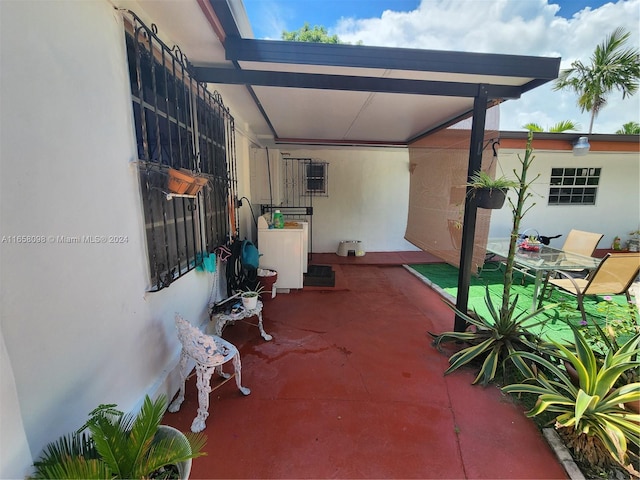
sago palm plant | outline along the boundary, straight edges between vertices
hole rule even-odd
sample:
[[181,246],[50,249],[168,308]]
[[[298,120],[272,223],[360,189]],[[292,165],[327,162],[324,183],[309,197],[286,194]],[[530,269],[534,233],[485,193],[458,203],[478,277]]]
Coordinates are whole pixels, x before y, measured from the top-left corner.
[[148,478],[153,474],[170,465],[177,465],[181,462],[206,454],[202,452],[207,438],[201,434],[186,434],[180,437],[163,435],[160,424],[166,405],[166,398],[160,397],[153,403],[147,395],[140,411],[137,415],[127,414],[115,409],[115,405],[101,405],[90,413],[88,422],[77,431],[62,438],[46,447],[40,459],[34,463],[35,471],[33,479],[111,479],[115,478],[132,479]]
[[[577,373],[577,386],[565,370],[557,363],[532,352],[515,352],[512,356],[520,358],[519,365],[528,360],[532,362],[532,368],[521,369],[527,378],[524,383],[509,385],[501,389],[506,393],[527,393],[539,396],[535,405],[527,414],[531,418],[546,411],[556,414],[556,428],[561,430],[568,445],[581,446],[574,452],[592,465],[605,465],[610,459],[621,465],[632,474],[638,475],[631,460],[640,447],[640,416],[624,405],[640,401],[640,383],[628,383],[615,387],[625,373],[640,366],[638,359],[640,334],[635,335],[617,350],[609,350],[601,364],[597,362],[594,352],[575,326],[571,325],[575,340],[575,352],[560,343],[554,342],[559,360],[570,363]],[[598,451],[604,451],[608,457],[598,458]]]

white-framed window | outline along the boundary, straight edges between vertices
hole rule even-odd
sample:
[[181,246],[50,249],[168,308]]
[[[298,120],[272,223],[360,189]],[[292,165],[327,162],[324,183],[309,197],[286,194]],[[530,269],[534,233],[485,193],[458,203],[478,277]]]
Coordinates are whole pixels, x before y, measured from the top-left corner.
[[554,167],[551,171],[550,183],[548,201],[548,205],[595,205],[600,177],[602,168],[597,167]]

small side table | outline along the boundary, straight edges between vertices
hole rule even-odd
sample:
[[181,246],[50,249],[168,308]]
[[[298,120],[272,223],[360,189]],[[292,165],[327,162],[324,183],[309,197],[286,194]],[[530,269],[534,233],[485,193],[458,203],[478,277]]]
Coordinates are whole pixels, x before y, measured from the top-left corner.
[[226,313],[215,314],[211,315],[211,319],[214,323],[214,333],[218,336],[222,337],[222,331],[227,324],[233,324],[237,321],[254,316],[258,316],[258,327],[262,336],[266,341],[270,341],[273,337],[265,332],[263,326],[262,311],[263,305],[261,301],[258,301],[255,309],[247,310],[242,309],[240,312],[225,314]]

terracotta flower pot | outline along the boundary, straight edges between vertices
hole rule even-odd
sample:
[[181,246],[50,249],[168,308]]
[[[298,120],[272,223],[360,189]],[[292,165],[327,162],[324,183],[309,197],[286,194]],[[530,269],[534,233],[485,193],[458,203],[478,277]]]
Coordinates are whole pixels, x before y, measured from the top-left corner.
[[208,180],[204,177],[200,177],[196,176],[197,177],[193,177],[193,183],[191,183],[185,193],[185,194],[192,195],[197,195],[202,188],[207,184]]
[[194,177],[193,176],[182,171],[170,168],[169,171],[169,177],[167,186],[168,190],[172,193],[179,194],[185,194],[193,182]]

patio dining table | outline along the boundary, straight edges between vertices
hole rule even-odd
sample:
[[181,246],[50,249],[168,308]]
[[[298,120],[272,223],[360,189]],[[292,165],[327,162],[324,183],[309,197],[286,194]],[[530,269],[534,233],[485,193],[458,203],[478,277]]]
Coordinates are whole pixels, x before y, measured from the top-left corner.
[[[516,265],[526,274],[534,275],[534,290],[531,310],[535,311],[538,306],[538,298],[541,294],[540,289],[543,277],[549,273],[560,270],[570,271],[593,270],[599,265],[601,259],[578,254],[540,244],[538,251],[527,250],[517,247],[514,260]],[[488,239],[486,250],[505,259],[508,257],[510,242],[509,238]]]

